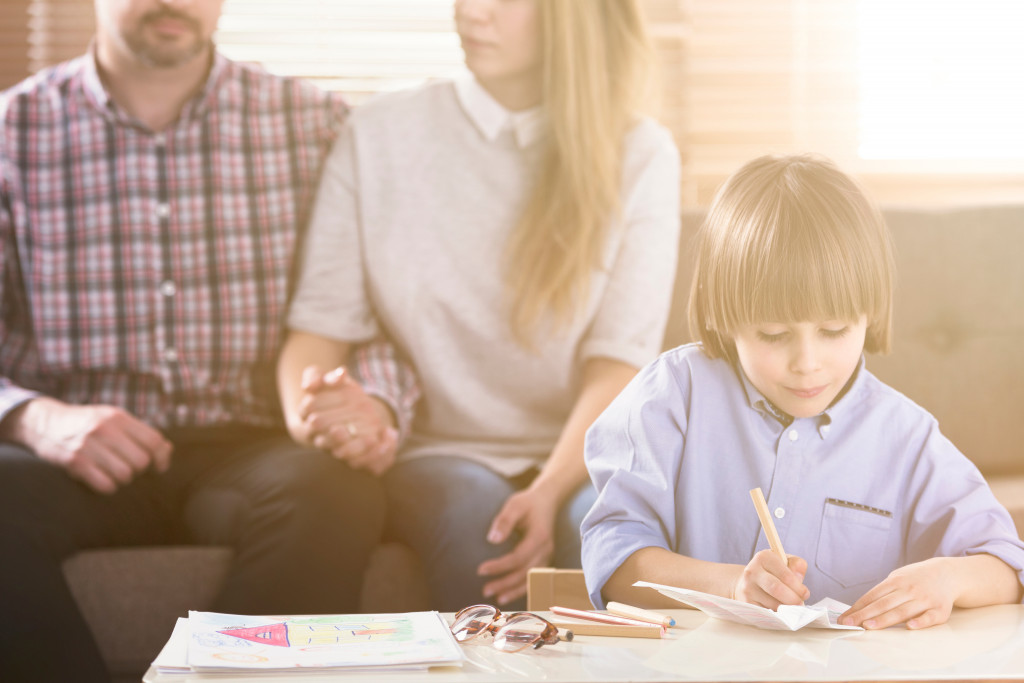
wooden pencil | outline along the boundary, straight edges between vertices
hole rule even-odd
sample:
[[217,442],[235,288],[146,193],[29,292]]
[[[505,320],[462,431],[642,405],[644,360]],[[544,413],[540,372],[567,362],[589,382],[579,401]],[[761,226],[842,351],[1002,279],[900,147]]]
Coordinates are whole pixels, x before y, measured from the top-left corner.
[[788,563],[788,559],[770,513],[766,500],[760,487],[749,490],[750,495],[752,499],[763,530],[769,542],[771,549],[779,555],[784,563]]
[[606,608],[609,613],[620,616],[639,620],[667,627],[675,626],[675,619],[670,616],[653,611],[636,607],[629,605],[613,601],[606,604]]
[[663,637],[664,629],[656,624],[638,625],[630,625],[608,624],[595,622],[591,623],[560,621],[552,621],[551,623],[560,629],[572,631],[575,636],[585,635],[619,637],[658,638]]

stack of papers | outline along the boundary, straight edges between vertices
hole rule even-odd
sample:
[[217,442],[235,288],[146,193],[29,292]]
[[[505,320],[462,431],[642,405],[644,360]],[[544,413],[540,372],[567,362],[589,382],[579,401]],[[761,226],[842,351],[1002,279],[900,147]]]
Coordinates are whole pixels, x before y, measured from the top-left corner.
[[770,630],[784,630],[795,631],[804,627],[847,630],[864,630],[857,626],[846,626],[838,623],[838,619],[850,606],[830,598],[825,598],[811,606],[783,605],[776,611],[747,603],[693,590],[642,581],[637,581],[634,586],[652,588],[669,597],[700,610],[713,617]]
[[190,612],[189,617],[179,619],[168,642],[152,665],[160,673],[187,672],[251,672],[284,670],[300,668],[308,670],[410,668],[462,664],[463,654],[444,619],[436,612],[357,615],[259,617],[203,612]]

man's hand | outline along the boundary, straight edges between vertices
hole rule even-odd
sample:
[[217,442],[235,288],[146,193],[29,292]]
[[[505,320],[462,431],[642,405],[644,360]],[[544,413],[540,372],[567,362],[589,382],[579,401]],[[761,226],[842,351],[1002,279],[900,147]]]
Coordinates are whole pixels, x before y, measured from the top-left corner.
[[554,552],[554,532],[557,503],[548,495],[530,489],[526,489],[515,493],[508,498],[493,521],[487,537],[488,541],[495,544],[504,542],[514,530],[518,529],[523,536],[510,553],[481,563],[477,571],[480,576],[497,576],[484,586],[484,595],[488,597],[495,596],[498,604],[506,604],[524,595],[527,587],[527,574],[530,568],[548,565]]
[[394,464],[397,451],[397,432],[391,412],[380,400],[367,395],[359,384],[341,367],[324,374],[317,367],[309,366],[303,371],[302,388],[305,393],[298,406],[298,414],[302,422],[302,440],[308,444],[326,451],[357,469],[364,469],[375,475],[381,475]]
[[127,484],[148,467],[164,473],[170,465],[172,446],[161,433],[120,408],[103,405],[75,406],[44,396],[27,402],[4,420],[3,430],[6,437],[31,449],[42,459],[62,467],[73,477],[80,480],[97,492],[111,494],[120,486]]
[[840,624],[862,626],[867,629],[883,629],[893,625],[905,622],[910,629],[923,628],[944,623],[948,620],[958,593],[953,579],[955,574],[947,569],[950,558],[939,557],[907,565],[891,572],[889,576],[863,595],[839,618]]
[[788,562],[784,562],[778,554],[771,550],[766,549],[757,553],[745,567],[736,584],[733,595],[734,599],[775,610],[782,604],[799,605],[810,596],[809,589],[802,583],[807,570],[806,560],[793,555],[788,556]]

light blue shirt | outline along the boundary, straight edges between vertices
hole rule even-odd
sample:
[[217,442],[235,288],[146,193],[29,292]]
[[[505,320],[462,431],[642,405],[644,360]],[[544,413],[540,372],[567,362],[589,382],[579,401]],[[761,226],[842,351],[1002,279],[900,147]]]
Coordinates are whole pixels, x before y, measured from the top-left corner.
[[935,418],[866,370],[862,362],[848,392],[818,417],[795,419],[787,426],[769,402],[727,361],[709,359],[697,344],[672,349],[644,368],[593,425],[586,435],[585,460],[600,496],[582,524],[582,562],[591,599],[597,608],[604,606],[601,590],[614,571],[633,553],[645,547],[658,547],[701,560],[746,565],[757,551],[768,547],[748,491],[762,487],[786,552],[803,557],[809,563],[805,583],[811,592],[810,603],[826,596],[851,603],[898,567],[936,556],[961,556],[987,552],[1009,564],[1024,583],[1024,546],[1007,511],[994,497],[979,471],[940,431]]

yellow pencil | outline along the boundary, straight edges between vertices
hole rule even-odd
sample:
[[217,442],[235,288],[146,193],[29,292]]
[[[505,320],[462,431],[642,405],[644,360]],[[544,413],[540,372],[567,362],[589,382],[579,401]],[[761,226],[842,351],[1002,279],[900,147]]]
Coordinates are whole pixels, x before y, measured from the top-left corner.
[[749,490],[750,495],[752,499],[763,530],[769,542],[771,549],[778,554],[784,563],[788,563],[788,558],[783,548],[782,543],[775,526],[762,491],[760,487]]

